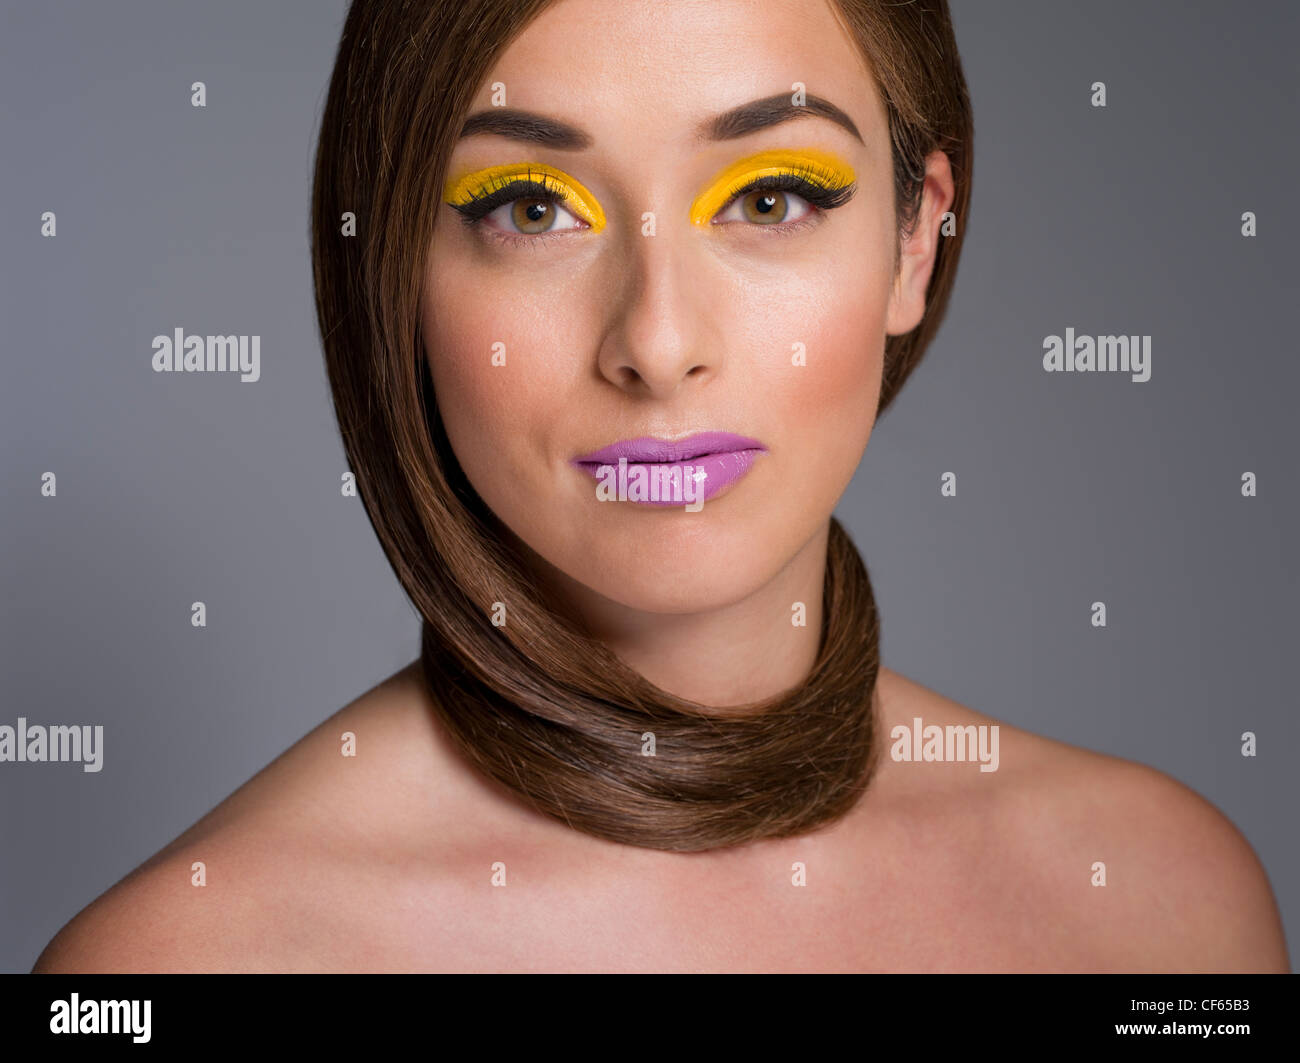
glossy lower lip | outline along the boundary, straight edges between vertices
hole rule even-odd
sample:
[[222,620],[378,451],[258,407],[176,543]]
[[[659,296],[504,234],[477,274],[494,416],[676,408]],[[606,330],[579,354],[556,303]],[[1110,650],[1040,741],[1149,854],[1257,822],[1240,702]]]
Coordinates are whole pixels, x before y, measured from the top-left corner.
[[[722,432],[707,432],[676,441],[645,437],[619,442],[573,460],[572,464],[586,472],[595,479],[602,479],[601,467],[616,467],[622,459],[629,465],[655,465],[664,470],[678,469],[679,476],[705,473],[702,501],[707,501],[740,479],[750,470],[757,455],[768,449],[758,440]],[[657,506],[682,506],[681,500],[638,500],[638,504]]]

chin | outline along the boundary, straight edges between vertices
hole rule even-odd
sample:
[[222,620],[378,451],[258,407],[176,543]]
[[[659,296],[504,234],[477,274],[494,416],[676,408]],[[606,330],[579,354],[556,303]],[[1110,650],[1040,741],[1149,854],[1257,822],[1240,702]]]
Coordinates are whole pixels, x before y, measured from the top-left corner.
[[649,613],[684,614],[720,609],[745,599],[765,585],[781,569],[784,558],[755,553],[754,545],[758,536],[737,534],[682,537],[666,536],[647,542],[620,543],[610,539],[581,556],[569,559],[574,563],[564,569],[568,575],[592,591],[627,608]]
[[590,589],[627,608],[647,613],[664,614],[688,614],[719,609],[740,601],[756,591],[764,582],[758,574],[748,571],[721,572],[692,567],[684,570],[672,580],[642,572],[628,572],[625,578],[609,578],[607,573],[603,579],[593,582],[584,581]]

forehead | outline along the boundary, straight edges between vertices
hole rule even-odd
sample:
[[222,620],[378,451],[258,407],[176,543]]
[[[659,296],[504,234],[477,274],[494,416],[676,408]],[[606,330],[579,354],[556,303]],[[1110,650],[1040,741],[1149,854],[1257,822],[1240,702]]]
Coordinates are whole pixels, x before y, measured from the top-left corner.
[[831,0],[559,0],[530,23],[503,53],[483,86],[483,103],[493,82],[505,84],[507,105],[570,119],[599,139],[612,138],[670,142],[692,137],[702,118],[751,101],[784,92],[793,94],[797,83],[845,111],[868,141],[885,127],[886,116],[864,56],[837,17]]

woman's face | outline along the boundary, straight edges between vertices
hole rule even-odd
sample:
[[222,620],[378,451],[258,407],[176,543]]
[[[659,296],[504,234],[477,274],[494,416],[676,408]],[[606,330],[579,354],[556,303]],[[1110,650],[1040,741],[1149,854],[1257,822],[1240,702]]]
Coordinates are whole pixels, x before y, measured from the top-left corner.
[[[561,0],[532,22],[505,52],[480,90],[467,131],[451,157],[423,292],[422,329],[439,408],[455,454],[472,485],[499,519],[550,567],[612,601],[649,612],[694,612],[736,603],[766,584],[818,536],[855,471],[874,425],[886,335],[910,331],[922,316],[924,283],[894,283],[896,236],[887,115],[861,55],[824,0],[673,2],[655,0]],[[714,456],[631,449],[625,491],[660,476],[665,459],[678,458],[687,480],[659,479],[660,493],[682,488],[675,506],[619,500],[617,452],[580,467],[573,462],[622,441],[683,439],[705,433],[729,433],[750,442],[702,439]],[[605,490],[592,471],[604,462]]]

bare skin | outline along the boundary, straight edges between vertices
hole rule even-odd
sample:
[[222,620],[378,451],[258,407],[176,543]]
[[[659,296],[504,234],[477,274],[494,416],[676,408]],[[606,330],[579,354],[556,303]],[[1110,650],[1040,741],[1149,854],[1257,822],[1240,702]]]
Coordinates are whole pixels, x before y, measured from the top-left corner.
[[[461,971],[1112,972],[1286,972],[1288,963],[1279,917],[1265,874],[1246,840],[1216,809],[1182,785],[1150,768],[1069,747],[1002,724],[999,770],[982,774],[973,763],[894,763],[886,750],[870,790],[845,818],[815,834],[700,854],[664,853],[597,840],[533,812],[461,761],[431,711],[416,665],[412,664],[328,719],[165,849],[86,908],[55,937],[37,962],[35,972]],[[883,734],[918,715],[928,723],[996,723],[885,668],[878,683]],[[340,756],[341,733],[357,734],[357,757]],[[1094,860],[1107,864],[1107,886],[1092,886]],[[190,884],[195,860],[207,865],[207,886]],[[506,864],[507,886],[491,885],[496,861]],[[806,866],[807,886],[791,885],[796,860]]]
[[[828,520],[863,457],[880,391],[886,336],[906,334],[921,321],[943,215],[955,196],[945,153],[930,155],[918,226],[897,244],[887,114],[858,52],[824,0],[745,1],[561,0],[524,29],[487,77],[475,107],[490,109],[491,84],[508,84],[511,106],[586,131],[587,148],[545,147],[481,133],[462,139],[451,156],[455,173],[535,162],[565,171],[602,203],[608,225],[504,241],[441,210],[421,306],[425,346],[450,441],[468,478],[569,607],[630,666],[670,693],[716,707],[763,700],[805,680],[818,648]],[[37,971],[1283,971],[1288,964],[1276,907],[1259,861],[1237,830],[1205,800],[1158,772],[1001,726],[999,770],[982,773],[974,763],[895,763],[886,751],[870,789],[846,817],[809,835],[698,854],[667,853],[596,840],[535,812],[464,763],[437,722],[416,668],[407,668],[331,717],[169,846],[80,913],[44,950]],[[769,449],[743,480],[690,516],[597,502],[590,480],[567,460],[622,437],[683,435],[709,428],[759,437]],[[690,211],[736,160],[775,150],[832,153],[854,170],[857,194],[832,210],[805,215],[797,196],[787,205],[811,224],[766,232],[759,223],[691,224]],[[699,123],[789,89],[795,76],[842,109],[861,136],[811,112],[722,142],[700,142]],[[896,724],[991,725],[996,722],[885,669],[878,680],[881,741]],[[499,339],[511,351],[507,370],[485,357]],[[807,346],[810,363],[792,372],[791,340]],[[792,602],[808,603],[807,627],[788,623]],[[357,757],[339,755],[345,731],[356,733]],[[644,211],[658,213],[654,238],[641,235]],[[207,885],[191,885],[194,862],[206,865]],[[505,864],[506,886],[491,884],[495,863]],[[1096,862],[1106,864],[1106,885],[1092,885]]]

